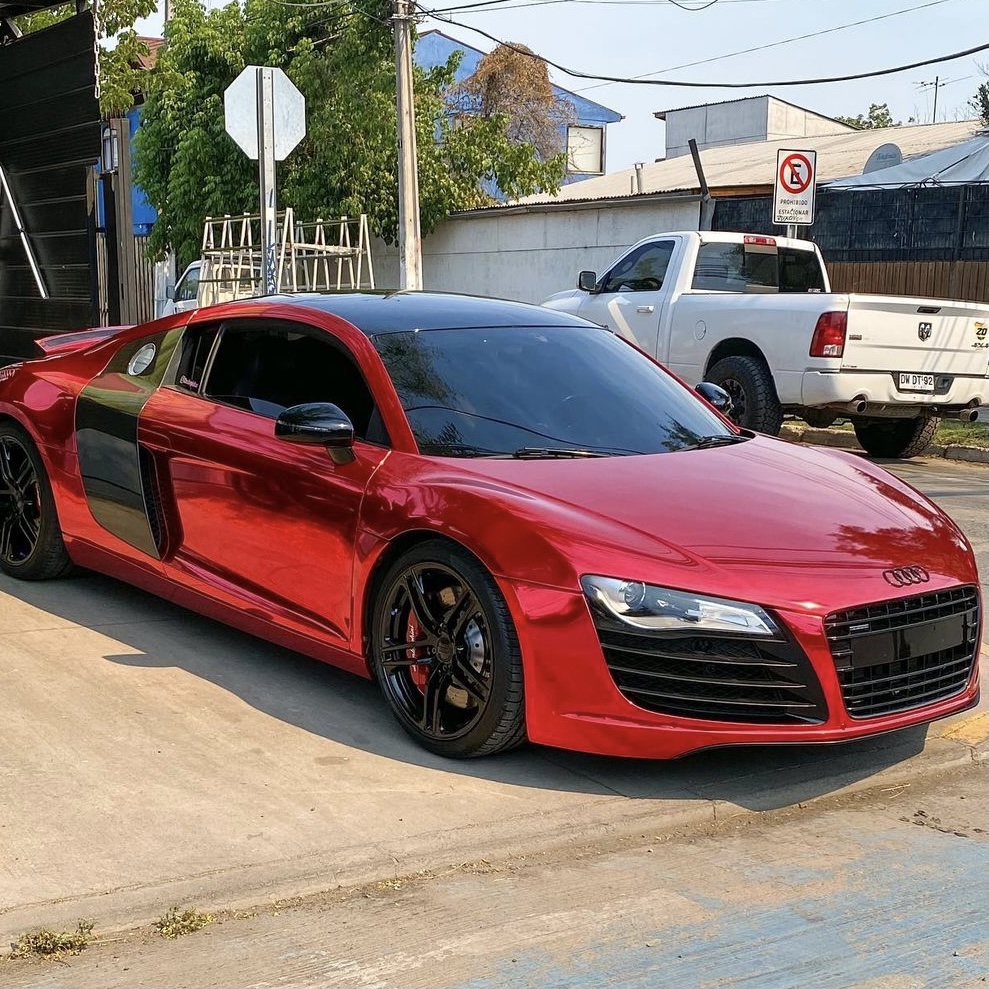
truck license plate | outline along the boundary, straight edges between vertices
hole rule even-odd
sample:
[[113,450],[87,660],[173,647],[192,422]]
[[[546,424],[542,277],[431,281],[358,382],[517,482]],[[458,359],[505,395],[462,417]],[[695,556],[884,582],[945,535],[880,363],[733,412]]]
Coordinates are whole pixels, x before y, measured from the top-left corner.
[[903,373],[899,373],[899,389],[905,391],[913,391],[918,392],[933,393],[935,386],[935,377],[931,374]]

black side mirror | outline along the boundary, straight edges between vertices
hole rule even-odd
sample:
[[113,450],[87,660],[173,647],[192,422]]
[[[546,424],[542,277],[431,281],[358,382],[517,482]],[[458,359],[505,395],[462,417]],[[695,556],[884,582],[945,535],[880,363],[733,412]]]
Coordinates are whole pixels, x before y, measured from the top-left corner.
[[594,292],[597,284],[597,277],[596,272],[589,270],[583,270],[578,273],[577,286],[580,290],[590,293]]
[[305,403],[290,407],[281,413],[275,423],[275,436],[294,443],[322,445],[327,448],[334,463],[345,464],[353,460],[354,427],[347,415],[336,405],[329,403]]
[[729,418],[733,409],[733,403],[730,395],[724,388],[711,382],[703,381],[694,387],[696,392],[723,415]]

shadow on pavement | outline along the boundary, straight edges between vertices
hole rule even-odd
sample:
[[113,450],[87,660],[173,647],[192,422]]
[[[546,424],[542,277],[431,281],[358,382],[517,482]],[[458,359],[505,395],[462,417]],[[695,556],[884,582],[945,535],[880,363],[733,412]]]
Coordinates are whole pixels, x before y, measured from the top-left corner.
[[469,778],[558,791],[624,796],[635,799],[703,799],[728,801],[751,810],[770,810],[821,796],[916,756],[925,748],[926,728],[908,729],[866,740],[826,746],[766,746],[706,751],[673,762],[597,757],[531,745],[502,756],[472,761],[446,761],[419,748],[393,720],[375,684],[247,635],[106,577],[87,574],[66,582],[30,584],[0,578],[0,591],[56,617],[99,632],[135,652],[105,654],[109,662],[135,668],[178,668],[222,688],[264,714],[316,736],[387,759]]

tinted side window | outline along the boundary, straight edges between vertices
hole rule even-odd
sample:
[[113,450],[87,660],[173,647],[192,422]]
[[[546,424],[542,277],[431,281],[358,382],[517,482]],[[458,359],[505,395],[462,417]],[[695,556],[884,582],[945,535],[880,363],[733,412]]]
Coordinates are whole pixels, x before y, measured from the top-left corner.
[[182,348],[176,380],[178,387],[197,393],[200,391],[206,367],[218,330],[217,325],[202,327],[194,327],[187,329],[183,339]]
[[815,252],[782,247],[779,252],[779,290],[784,293],[825,292],[822,267]]
[[699,247],[692,285],[694,289],[712,291],[743,292],[764,289],[775,290],[778,284],[777,275],[777,253],[758,253],[745,250],[743,244],[727,243],[705,243]]
[[[331,340],[286,324],[234,323],[223,324],[203,392],[210,398],[273,418],[289,407],[307,402],[329,402],[341,408],[353,422],[356,435],[367,439],[370,425],[378,435],[381,428],[370,391],[352,355]],[[387,442],[376,434],[373,441]]]
[[614,267],[605,277],[601,291],[608,292],[629,291],[633,292],[654,291],[661,289],[675,245],[675,241],[662,241],[644,245],[621,260]]

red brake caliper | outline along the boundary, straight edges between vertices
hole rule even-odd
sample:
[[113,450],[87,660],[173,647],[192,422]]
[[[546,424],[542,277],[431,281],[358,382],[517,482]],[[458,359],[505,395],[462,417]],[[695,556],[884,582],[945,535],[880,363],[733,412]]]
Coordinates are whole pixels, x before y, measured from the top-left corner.
[[[425,685],[428,679],[429,669],[428,663],[422,662],[409,668],[411,680],[419,690],[424,693]],[[413,613],[410,612],[407,625],[406,642],[416,642],[421,636],[422,630]],[[406,650],[406,658],[410,660],[423,659],[426,655],[426,649],[420,648]]]

